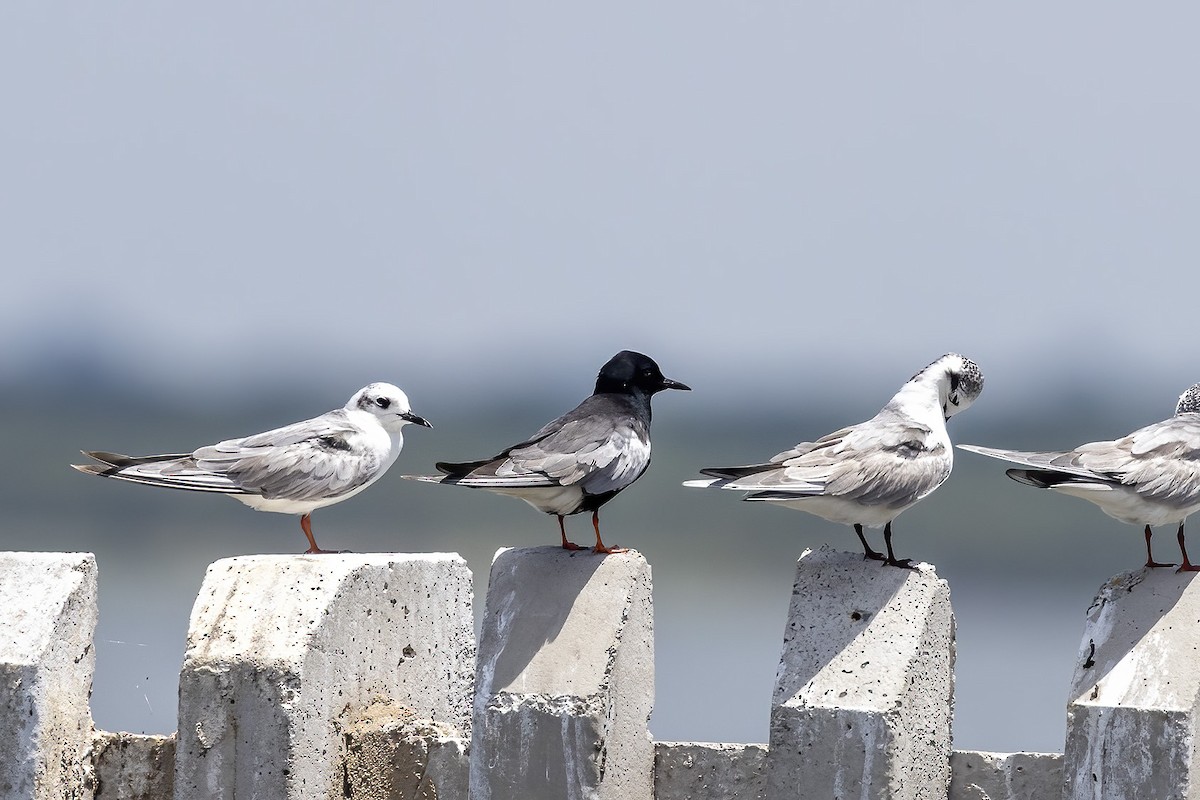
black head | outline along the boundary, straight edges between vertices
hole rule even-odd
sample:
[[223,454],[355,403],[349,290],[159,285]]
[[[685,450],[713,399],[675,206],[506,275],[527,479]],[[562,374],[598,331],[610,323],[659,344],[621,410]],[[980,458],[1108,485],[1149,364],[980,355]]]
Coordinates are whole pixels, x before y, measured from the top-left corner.
[[601,369],[597,378],[595,393],[633,394],[638,392],[648,395],[667,389],[691,390],[688,386],[664,377],[659,367],[654,360],[643,354],[632,351],[622,351],[610,359]]

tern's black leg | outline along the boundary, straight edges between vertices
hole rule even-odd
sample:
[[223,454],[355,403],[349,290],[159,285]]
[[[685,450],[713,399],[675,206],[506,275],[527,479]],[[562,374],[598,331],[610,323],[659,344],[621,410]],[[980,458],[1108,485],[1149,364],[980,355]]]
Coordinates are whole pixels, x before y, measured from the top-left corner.
[[1147,524],[1144,531],[1147,554],[1147,560],[1145,566],[1149,568],[1170,567],[1175,565],[1172,563],[1166,563],[1156,562],[1153,558],[1151,550],[1151,541],[1152,533],[1151,526]]
[[1184,522],[1181,522],[1177,534],[1177,538],[1182,557],[1182,562],[1176,572],[1191,571],[1200,571],[1200,565],[1192,565],[1188,557],[1185,546]]
[[910,559],[906,559],[898,560],[894,555],[892,541],[891,521],[885,524],[884,537],[887,550],[887,559],[883,562],[887,565],[910,569],[917,569],[912,564]]
[[853,527],[864,549],[864,559],[884,561],[886,556],[876,551],[869,546],[864,534],[862,525],[856,523]]
[[565,531],[564,517],[561,515],[556,515],[560,529],[562,548],[571,551],[577,551],[587,549],[569,541],[566,536]]

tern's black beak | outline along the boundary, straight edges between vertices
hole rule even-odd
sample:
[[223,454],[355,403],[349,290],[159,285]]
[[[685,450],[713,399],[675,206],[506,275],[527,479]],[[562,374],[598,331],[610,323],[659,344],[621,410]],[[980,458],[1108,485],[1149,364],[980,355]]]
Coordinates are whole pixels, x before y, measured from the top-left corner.
[[690,387],[680,382],[664,377],[661,383],[661,389],[673,389],[691,391]]
[[405,413],[398,415],[403,419],[411,423],[429,428],[433,427],[429,421],[422,417],[410,412],[405,412]]

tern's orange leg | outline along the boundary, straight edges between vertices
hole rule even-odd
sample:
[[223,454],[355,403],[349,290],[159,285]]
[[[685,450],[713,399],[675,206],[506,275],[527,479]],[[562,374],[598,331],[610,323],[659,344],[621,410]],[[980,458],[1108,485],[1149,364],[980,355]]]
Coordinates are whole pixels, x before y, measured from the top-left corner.
[[598,517],[598,511],[593,511],[593,515],[592,519],[596,537],[596,543],[593,552],[599,554],[617,554],[629,552],[629,548],[623,548],[616,546],[608,547],[603,544],[600,533]]
[[569,541],[566,536],[565,531],[564,517],[561,515],[556,515],[557,517],[560,529],[562,548],[571,551],[578,551],[587,549]]
[[[1152,533],[1151,526],[1147,524],[1144,531],[1147,554],[1147,560],[1145,566],[1149,568],[1169,567],[1176,566],[1172,563],[1165,563],[1157,562],[1153,559],[1151,551],[1151,541]],[[1182,550],[1182,541],[1181,548]],[[1185,560],[1186,562],[1186,553]]]
[[306,553],[311,554],[318,554],[335,553],[339,551],[325,550],[318,547],[311,529],[310,514],[305,514],[301,516],[301,527],[309,542],[310,546]]
[[1189,560],[1185,546],[1184,527],[1184,523],[1181,521],[1177,534],[1177,538],[1182,557],[1182,563],[1175,572],[1196,571],[1200,572],[1200,565],[1192,565]]

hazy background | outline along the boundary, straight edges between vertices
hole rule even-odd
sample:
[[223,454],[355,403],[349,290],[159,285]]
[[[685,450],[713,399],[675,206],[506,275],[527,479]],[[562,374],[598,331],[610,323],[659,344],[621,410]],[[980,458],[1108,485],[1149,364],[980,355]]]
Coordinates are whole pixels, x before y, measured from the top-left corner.
[[[949,349],[975,357],[988,379],[980,403],[950,423],[957,442],[1062,448],[1168,417],[1180,392],[1200,378],[1194,351],[1200,118],[1196,97],[1198,9],[1192,5],[719,3],[691,1],[581,7],[559,3],[298,5],[280,2],[170,7],[152,4],[0,5],[0,421],[6,452],[0,489],[0,548],[95,551],[102,596],[94,716],[103,728],[164,732],[175,729],[175,684],[191,604],[208,563],[225,556],[304,549],[295,518],[255,513],[234,502],[89,479],[66,468],[81,446],[139,453],[185,449],[324,412],[373,379],[398,382],[437,428],[412,431],[396,470],[364,495],[315,515],[315,530],[326,548],[462,552],[482,589],[496,547],[553,543],[555,522],[510,499],[399,480],[439,459],[482,457],[518,439],[586,396],[600,364],[619,348],[642,349],[695,391],[656,398],[655,463],[644,479],[605,509],[606,541],[638,547],[654,566],[659,683],[652,730],[659,739],[763,740],[795,559],[806,546],[857,547],[852,531],[805,515],[679,488],[701,465],[757,459],[873,414],[912,373]],[[1140,534],[1081,502],[1009,483],[1001,465],[962,453],[950,482],[895,525],[898,554],[932,561],[950,582],[959,624],[956,746],[1061,751],[1064,707],[1086,608],[1100,583],[1143,560]],[[1159,558],[1175,557],[1172,531],[1161,532]],[[571,519],[575,539],[587,540],[587,520]]]

